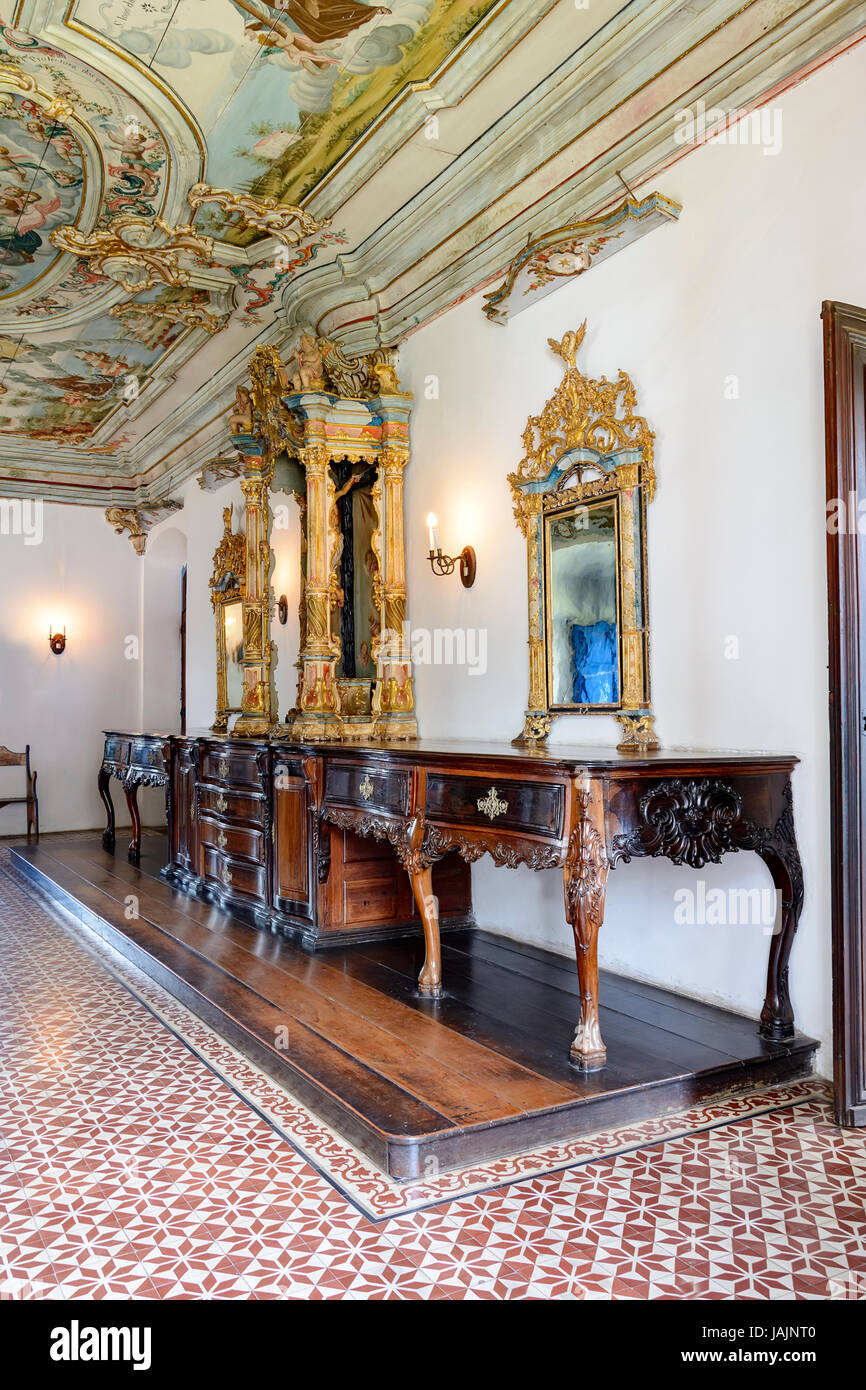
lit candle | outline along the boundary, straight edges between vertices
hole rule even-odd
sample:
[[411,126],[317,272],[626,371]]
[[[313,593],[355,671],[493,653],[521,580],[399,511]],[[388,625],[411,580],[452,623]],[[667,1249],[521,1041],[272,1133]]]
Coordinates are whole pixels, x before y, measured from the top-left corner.
[[437,516],[431,512],[427,517],[427,523],[429,534],[429,548],[432,553],[438,552],[440,548],[437,527]]

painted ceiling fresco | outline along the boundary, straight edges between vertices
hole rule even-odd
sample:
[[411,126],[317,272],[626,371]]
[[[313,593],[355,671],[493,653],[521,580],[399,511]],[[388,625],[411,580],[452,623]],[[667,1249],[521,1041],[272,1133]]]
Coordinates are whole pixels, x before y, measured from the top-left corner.
[[427,78],[493,5],[493,0],[389,0],[388,5],[358,3],[354,0],[283,0],[274,4],[250,0],[76,0],[71,19],[98,32],[147,65],[178,93],[207,134],[209,182],[294,204],[311,191],[408,82]]
[[81,204],[84,181],[84,166],[81,148],[72,132],[60,122],[45,120],[41,108],[32,100],[12,97],[0,114],[0,284],[0,298],[29,286],[31,290],[59,254],[47,238],[53,227],[75,221]]
[[[154,381],[172,371],[215,332],[263,323],[286,279],[323,249],[346,241],[333,222],[282,247],[265,263],[255,249],[267,234],[230,206],[186,204],[186,193],[204,181],[210,188],[293,206],[312,191],[409,82],[427,78],[493,5],[495,0],[394,0],[378,5],[346,0],[66,0],[37,4],[25,1],[0,16],[0,434],[111,453],[124,444],[123,423]],[[163,244],[154,223],[170,209],[169,231],[184,224],[216,242],[216,250],[182,257],[178,276],[137,295],[117,284],[125,247],[114,244],[114,260],[83,254],[69,236],[92,238],[112,232],[137,245]]]

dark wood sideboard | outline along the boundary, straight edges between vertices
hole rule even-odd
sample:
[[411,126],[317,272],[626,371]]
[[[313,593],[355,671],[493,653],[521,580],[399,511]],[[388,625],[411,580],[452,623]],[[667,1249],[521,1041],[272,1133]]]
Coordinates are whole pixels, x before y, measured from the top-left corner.
[[[777,922],[770,940],[767,983],[759,1031],[776,1041],[795,1035],[788,983],[788,959],[803,903],[803,879],[794,826],[791,777],[795,756],[682,750],[628,754],[602,748],[519,747],[503,744],[417,742],[395,745],[299,744],[265,740],[107,732],[99,787],[110,813],[105,845],[115,839],[108,781],[112,774],[121,777],[133,814],[133,858],[138,851],[137,784],[160,779],[166,785],[170,854],[165,876],[175,886],[249,915],[258,925],[299,937],[304,945],[412,928],[411,888],[417,924],[424,926],[426,955],[418,990],[434,998],[443,991],[439,922],[466,921],[470,908],[467,866],[487,853],[500,866],[562,870],[566,918],[573,929],[582,1009],[571,1051],[572,1062],[589,1071],[605,1065],[606,1051],[599,1027],[597,950],[609,871],[637,857],[660,857],[698,870],[732,852],[751,849],[764,860],[778,892]],[[378,872],[388,906],[357,885],[375,882]]]

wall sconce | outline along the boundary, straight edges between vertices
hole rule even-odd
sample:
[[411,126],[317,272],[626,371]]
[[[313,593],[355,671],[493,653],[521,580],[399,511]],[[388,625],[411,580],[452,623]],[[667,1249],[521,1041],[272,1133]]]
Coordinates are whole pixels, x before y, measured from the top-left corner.
[[275,602],[275,616],[281,625],[286,625],[288,616],[288,603],[287,596],[283,593]]
[[66,647],[66,630],[64,625],[62,633],[52,631],[52,625],[49,623],[49,643],[51,650],[55,655],[59,655],[63,653]]
[[451,574],[458,564],[462,585],[468,589],[474,584],[477,568],[475,551],[471,546],[467,546],[455,557],[443,555],[438,538],[436,514],[431,513],[426,517],[429,536],[429,551],[428,556],[433,573],[444,576]]

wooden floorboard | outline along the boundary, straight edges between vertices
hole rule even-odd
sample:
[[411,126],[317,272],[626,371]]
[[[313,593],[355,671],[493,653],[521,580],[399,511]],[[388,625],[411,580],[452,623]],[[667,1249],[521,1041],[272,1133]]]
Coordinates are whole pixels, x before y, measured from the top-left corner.
[[[145,836],[141,866],[130,865],[121,851],[108,855],[91,836],[19,847],[20,864],[46,892],[185,1002],[379,1163],[400,1178],[419,1175],[432,1155],[443,1168],[683,1107],[697,1098],[807,1073],[815,1043],[801,1037],[783,1045],[760,1041],[753,1020],[612,974],[603,976],[601,1020],[610,1062],[603,1070],[585,1075],[567,1059],[579,1007],[576,969],[569,959],[486,932],[457,929],[443,939],[445,997],[437,1001],[420,998],[415,981],[424,951],[420,936],[333,948],[313,955],[202,901],[178,892],[160,878],[165,841]],[[125,915],[131,894],[137,899],[138,917]],[[281,1029],[288,1033],[289,1048],[277,1047]]]
[[[170,897],[184,897],[127,865],[112,878],[118,886],[112,895],[121,902],[132,887],[139,898],[139,911],[146,920],[173,934],[213,963],[244,982],[286,1013],[342,1047],[442,1112],[471,1123],[571,1099],[572,1092],[532,1073],[492,1050],[464,1040],[438,1022],[383,996],[318,958],[303,953],[215,910],[211,924],[179,925]],[[107,875],[92,854],[83,856],[60,849],[55,856],[62,864],[89,866],[90,880],[104,892]],[[271,959],[262,959],[263,945]],[[230,941],[220,938],[230,932]]]

